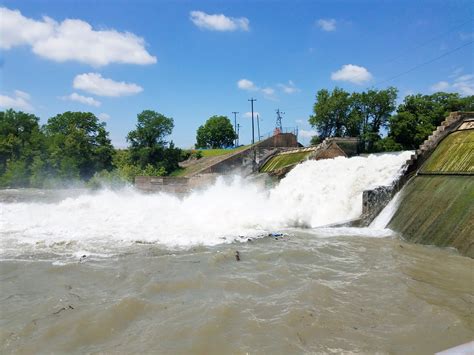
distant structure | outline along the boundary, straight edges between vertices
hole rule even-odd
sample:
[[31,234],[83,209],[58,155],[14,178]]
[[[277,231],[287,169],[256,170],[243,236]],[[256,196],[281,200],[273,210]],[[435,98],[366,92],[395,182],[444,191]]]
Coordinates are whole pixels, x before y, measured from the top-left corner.
[[285,114],[285,113],[279,110],[279,107],[276,111],[277,116],[275,129],[274,131],[274,135],[275,135],[279,134],[283,132],[282,121],[282,115]]

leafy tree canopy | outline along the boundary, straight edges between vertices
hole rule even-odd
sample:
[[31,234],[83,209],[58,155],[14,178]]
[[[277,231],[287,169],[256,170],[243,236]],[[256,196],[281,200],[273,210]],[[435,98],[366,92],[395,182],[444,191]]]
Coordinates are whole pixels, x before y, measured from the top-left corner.
[[404,149],[417,149],[419,146],[446,117],[450,112],[457,111],[470,111],[474,110],[474,96],[461,97],[456,93],[449,93],[440,92],[430,95],[423,95],[419,94],[406,96],[403,103],[398,106],[397,113],[390,118],[389,123],[389,136]]
[[137,121],[136,129],[128,133],[127,139],[130,143],[130,159],[131,163],[146,171],[159,171],[162,176],[177,169],[182,156],[181,149],[175,147],[173,142],[167,142],[166,137],[170,135],[174,127],[173,119],[151,110],[146,110],[137,115]]
[[234,129],[230,120],[225,116],[216,116],[216,115],[209,118],[204,125],[200,126],[197,131],[196,140],[196,148],[213,148],[213,149],[229,147],[233,145],[233,141],[237,138]]
[[47,139],[47,146],[50,165],[57,173],[60,178],[74,178],[88,179],[92,177],[95,172],[102,170],[108,170],[112,169],[112,158],[114,150],[105,127],[105,123],[101,123],[94,114],[87,112],[66,112],[50,118],[44,127],[44,131]]

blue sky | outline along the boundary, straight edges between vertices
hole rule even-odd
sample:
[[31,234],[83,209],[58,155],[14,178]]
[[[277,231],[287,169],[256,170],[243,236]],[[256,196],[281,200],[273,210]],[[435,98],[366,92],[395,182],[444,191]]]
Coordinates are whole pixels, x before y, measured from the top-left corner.
[[[474,95],[473,64],[474,6],[471,1],[184,1],[67,1],[2,1],[0,6],[0,107],[27,110],[40,117],[42,124],[54,115],[68,110],[93,112],[106,122],[114,145],[124,148],[126,134],[135,127],[137,113],[145,109],[152,109],[174,118],[175,128],[171,137],[178,146],[188,148],[194,144],[196,128],[214,114],[232,116],[231,111],[239,111],[238,120],[241,125],[241,143],[249,143],[251,138],[251,121],[245,114],[250,111],[249,98],[256,97],[255,108],[261,118],[261,134],[270,132],[275,124],[275,108],[284,111],[283,126],[299,126],[303,143],[308,143],[311,129],[307,122],[318,90],[338,86],[351,92],[393,85],[399,89],[399,100],[411,93],[431,93],[438,90],[457,92],[463,95]],[[396,76],[440,56],[444,56],[392,80]]]

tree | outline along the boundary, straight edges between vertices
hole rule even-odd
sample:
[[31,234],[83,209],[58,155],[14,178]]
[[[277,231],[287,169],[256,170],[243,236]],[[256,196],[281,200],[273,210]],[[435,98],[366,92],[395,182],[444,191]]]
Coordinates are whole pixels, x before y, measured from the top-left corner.
[[[175,147],[173,142],[167,142],[166,137],[170,135],[174,127],[173,119],[151,110],[146,110],[137,115],[137,121],[136,129],[130,132],[127,136],[127,141],[130,142],[130,159],[132,164],[136,165],[141,169],[148,169],[147,171],[159,171],[163,175],[177,169],[182,154],[180,149]],[[158,168],[154,170],[151,168]]]
[[114,149],[108,136],[109,135],[105,128],[105,123],[99,121],[95,115],[89,112],[68,112],[50,118],[44,128],[44,132],[47,140],[48,160],[50,167],[57,175],[60,179],[81,179],[88,180],[98,171],[112,169],[112,160]]
[[27,186],[29,183],[29,178],[32,172],[31,168],[34,160],[41,159],[44,148],[44,136],[39,127],[39,118],[32,114],[25,113],[20,111],[18,112],[10,109],[0,113],[0,185],[13,187],[20,186]]
[[380,129],[387,126],[391,113],[396,109],[397,88],[391,87],[384,90],[379,90],[371,89],[366,92],[352,94],[353,109],[352,114],[356,121],[360,122],[361,128],[360,138],[362,143],[363,150],[371,152],[375,150],[375,143],[381,139],[380,134]]
[[449,93],[440,92],[430,95],[423,95],[419,94],[406,96],[403,103],[398,106],[397,113],[390,118],[389,123],[389,136],[396,142],[401,145],[403,149],[417,149],[419,146],[445,118],[451,111],[472,111],[474,108],[474,96],[469,96],[462,98],[458,93]]
[[340,137],[345,136],[353,131],[350,120],[351,104],[351,99],[350,94],[342,89],[336,87],[331,93],[325,89],[319,90],[316,96],[316,101],[313,107],[313,114],[309,119],[309,123],[318,130],[320,139],[323,140],[324,138],[333,136]]
[[223,148],[228,147],[233,145],[233,142],[237,137],[234,131],[231,121],[225,116],[216,116],[216,115],[209,118],[204,125],[202,125],[198,128],[196,138],[196,148]]

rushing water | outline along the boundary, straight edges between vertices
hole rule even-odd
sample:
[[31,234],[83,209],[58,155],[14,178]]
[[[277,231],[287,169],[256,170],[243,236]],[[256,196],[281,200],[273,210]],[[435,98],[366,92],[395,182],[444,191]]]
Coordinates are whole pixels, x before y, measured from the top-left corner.
[[323,226],[357,217],[361,211],[361,194],[364,189],[391,183],[409,153],[307,162],[297,167],[275,187],[267,188],[240,178],[219,181],[213,186],[183,197],[160,194],[142,194],[132,189],[95,191],[2,191],[0,197],[0,240],[2,249],[0,275],[0,353],[45,353],[260,353],[351,352],[430,353],[470,341],[474,331],[473,308],[474,298],[473,261],[450,250],[404,243],[391,231],[383,228],[393,206],[371,228],[331,228]]

